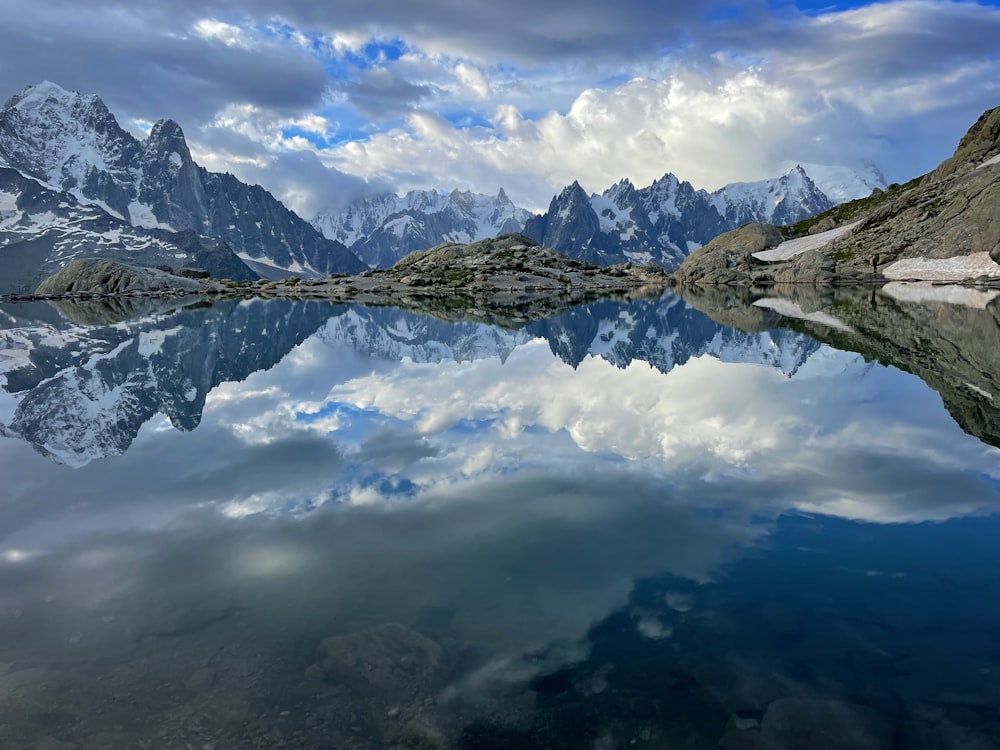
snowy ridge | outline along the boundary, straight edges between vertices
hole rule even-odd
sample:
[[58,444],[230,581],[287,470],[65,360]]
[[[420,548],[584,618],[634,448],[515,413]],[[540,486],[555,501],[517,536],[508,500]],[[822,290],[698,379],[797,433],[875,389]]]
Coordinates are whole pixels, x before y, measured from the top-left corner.
[[313,226],[329,239],[342,242],[372,267],[388,267],[411,251],[428,248],[446,242],[467,243],[522,229],[531,213],[514,205],[501,188],[495,197],[456,189],[448,194],[427,190],[415,190],[400,196],[387,193],[360,199],[341,212],[323,212],[313,219]]
[[[542,244],[579,259],[603,265],[626,262],[643,263],[653,262],[674,269],[694,250],[706,244],[718,235],[749,222],[764,222],[780,225],[794,223],[831,208],[835,203],[871,193],[869,184],[884,185],[884,179],[875,167],[859,173],[849,168],[796,164],[779,177],[760,181],[731,183],[712,193],[697,189],[669,172],[647,187],[637,189],[626,179],[598,194],[586,195],[576,182],[553,198],[546,214],[530,219],[525,226],[525,233]],[[809,169],[813,169],[835,197],[828,197],[812,178]]]
[[835,204],[816,185],[801,165],[797,165],[778,178],[752,182],[732,183],[711,194],[711,203],[726,220],[735,227],[754,221],[759,221],[779,225],[792,223],[830,208]]
[[887,188],[886,179],[877,166],[869,161],[857,169],[845,166],[824,165],[804,162],[800,162],[796,165],[786,165],[789,170],[799,165],[815,184],[831,201],[835,205],[866,197],[876,188],[883,190]]

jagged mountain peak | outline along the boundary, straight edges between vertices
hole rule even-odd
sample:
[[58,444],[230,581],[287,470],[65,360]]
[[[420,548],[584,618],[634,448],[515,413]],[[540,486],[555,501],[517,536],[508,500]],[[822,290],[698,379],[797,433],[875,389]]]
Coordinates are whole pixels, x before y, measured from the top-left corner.
[[348,244],[354,252],[373,267],[388,267],[413,250],[422,250],[447,242],[468,243],[507,233],[521,231],[531,214],[513,203],[502,188],[493,196],[456,188],[449,193],[430,190],[413,190],[401,196],[391,193],[382,193],[361,198],[343,210],[322,212],[313,219],[313,225],[327,237]]
[[820,191],[829,198],[833,205],[869,196],[874,188],[885,189],[887,185],[884,175],[874,163],[867,161],[856,167],[840,165],[830,165],[801,161],[784,163],[785,170],[799,168],[806,173]]
[[95,95],[84,95],[76,91],[66,89],[55,83],[48,80],[44,80],[36,84],[29,85],[9,98],[3,106],[3,110],[15,109],[28,110],[42,106],[51,106],[55,104],[72,105],[83,100],[89,104],[100,103],[103,107],[103,102]]
[[192,161],[191,154],[182,129],[178,123],[171,119],[161,119],[154,124],[144,145],[147,153],[166,155],[176,154],[179,161],[178,165]]
[[268,275],[325,275],[335,271],[358,272],[366,266],[338,242],[331,242],[261,188],[246,185],[230,175],[210,173],[193,162],[181,126],[168,118],[158,121],[144,142],[124,131],[99,97],[70,91],[50,81],[29,86],[11,98],[0,112],[0,153],[9,166],[60,191],[67,191],[81,202],[98,206],[112,217],[137,227],[180,232],[219,238],[244,259],[256,263],[255,270]]
[[6,154],[9,161],[33,176],[66,189],[83,189],[94,171],[122,171],[121,162],[138,153],[138,142],[124,131],[99,97],[68,90],[54,83],[46,81],[27,87],[9,99],[0,114],[0,147]]
[[582,187],[578,181],[574,180],[571,184],[565,187],[554,200],[561,202],[570,201],[575,202],[588,201],[590,197]]

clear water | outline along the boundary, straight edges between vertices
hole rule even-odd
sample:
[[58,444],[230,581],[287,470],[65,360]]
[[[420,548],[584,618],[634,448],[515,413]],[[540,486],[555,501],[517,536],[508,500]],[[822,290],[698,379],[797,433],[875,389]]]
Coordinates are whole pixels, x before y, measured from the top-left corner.
[[1000,452],[994,446],[991,351],[974,345],[998,334],[991,310],[840,302],[843,329],[792,321],[751,307],[726,308],[717,318],[755,317],[744,333],[668,295],[657,302],[592,304],[519,330],[440,320],[402,311],[276,300],[140,310],[22,305],[0,311],[0,748],[215,748],[1000,748]]

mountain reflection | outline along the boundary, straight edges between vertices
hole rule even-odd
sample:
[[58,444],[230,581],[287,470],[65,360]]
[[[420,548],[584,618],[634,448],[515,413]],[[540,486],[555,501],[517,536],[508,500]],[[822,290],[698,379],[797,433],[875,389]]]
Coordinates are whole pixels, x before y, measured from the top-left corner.
[[[838,297],[794,300],[798,311],[838,317],[839,327],[795,320],[747,297],[665,298],[656,302],[599,302],[517,330],[440,320],[395,309],[265,300],[147,309],[138,319],[74,308],[71,319],[45,305],[1,308],[0,470],[6,488],[0,526],[0,688],[0,746],[136,747],[163,733],[191,747],[617,747],[912,747],[924,736],[943,749],[990,741],[999,667],[991,637],[1000,619],[995,543],[1000,492],[1000,452],[962,431],[942,404],[931,358],[906,359],[898,338]],[[991,376],[972,373],[989,359],[966,355],[955,371],[985,393]],[[922,362],[927,381],[874,360],[873,352],[913,371]],[[888,319],[912,313],[884,301]]]
[[60,463],[81,467],[93,459],[125,452],[143,425],[159,413],[177,428],[188,431],[198,425],[208,392],[223,382],[242,382],[253,372],[269,369],[316,332],[324,341],[350,344],[356,351],[379,360],[425,362],[466,361],[494,358],[504,362],[517,347],[542,338],[562,361],[576,368],[588,357],[599,356],[619,367],[643,360],[664,374],[694,357],[707,354],[729,362],[752,362],[769,365],[791,376],[820,348],[810,337],[782,330],[747,334],[715,323],[672,296],[658,302],[635,303],[601,302],[576,308],[555,318],[514,331],[476,323],[450,323],[400,310],[337,306],[319,302],[259,301],[191,306],[118,322],[122,311],[98,305],[76,305],[60,308],[66,318],[44,313],[39,320],[24,317],[31,309],[8,308],[6,326],[0,330],[0,371],[6,402],[0,414],[5,434],[20,437]]

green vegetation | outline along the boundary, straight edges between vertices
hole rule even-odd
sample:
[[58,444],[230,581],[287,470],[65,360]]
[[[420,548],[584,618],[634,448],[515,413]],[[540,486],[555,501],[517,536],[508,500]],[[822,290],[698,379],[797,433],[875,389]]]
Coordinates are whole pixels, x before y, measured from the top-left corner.
[[888,187],[886,191],[873,194],[869,196],[836,206],[825,212],[791,225],[781,226],[780,230],[786,239],[792,239],[808,235],[811,228],[830,218],[835,226],[846,224],[860,219],[879,206],[898,197],[905,192],[917,186],[924,177],[920,176],[902,185],[894,183]]
[[463,268],[450,271],[446,274],[446,278],[449,283],[458,285],[463,283],[471,277],[473,271]]

